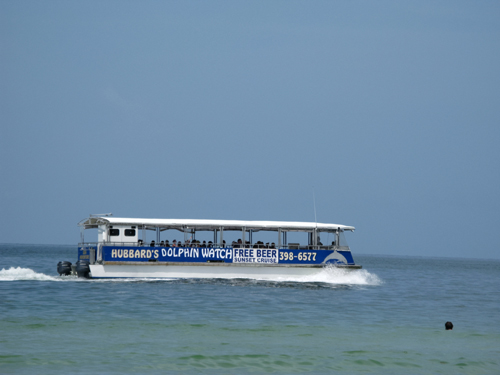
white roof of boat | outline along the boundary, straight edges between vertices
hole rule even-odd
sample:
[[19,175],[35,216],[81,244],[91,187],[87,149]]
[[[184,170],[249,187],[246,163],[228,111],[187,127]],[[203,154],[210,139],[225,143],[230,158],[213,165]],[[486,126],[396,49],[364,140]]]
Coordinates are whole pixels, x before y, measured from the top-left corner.
[[222,227],[226,230],[242,230],[242,228],[257,230],[269,230],[271,231],[280,229],[285,230],[291,230],[306,231],[316,229],[320,231],[334,231],[338,229],[353,231],[355,227],[337,224],[332,224],[309,222],[269,221],[252,221],[230,220],[211,220],[189,219],[157,219],[135,218],[124,218],[109,216],[92,216],[82,221],[78,224],[87,228],[94,228],[101,224],[120,225],[143,225],[155,227],[172,228],[180,228],[185,227],[200,230],[212,230]]

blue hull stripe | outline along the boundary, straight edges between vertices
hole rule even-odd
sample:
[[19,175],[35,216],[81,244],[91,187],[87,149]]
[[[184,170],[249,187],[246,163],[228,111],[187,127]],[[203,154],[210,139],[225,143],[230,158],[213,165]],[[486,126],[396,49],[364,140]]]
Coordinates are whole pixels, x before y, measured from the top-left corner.
[[[337,264],[354,265],[353,257],[350,251],[325,250],[291,249],[266,249],[244,248],[223,248],[165,247],[138,247],[116,246],[102,246],[102,252],[103,260],[117,262],[148,262],[152,261],[161,262],[217,262],[247,264],[299,264],[304,265],[308,264],[315,265],[332,263]],[[86,251],[84,248],[79,248],[79,255]]]

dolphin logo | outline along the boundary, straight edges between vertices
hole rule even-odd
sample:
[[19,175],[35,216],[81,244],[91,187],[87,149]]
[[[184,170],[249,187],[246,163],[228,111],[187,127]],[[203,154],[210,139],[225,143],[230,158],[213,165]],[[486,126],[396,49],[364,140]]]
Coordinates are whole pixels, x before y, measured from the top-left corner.
[[347,260],[343,255],[339,253],[335,250],[334,252],[327,256],[323,262],[323,264],[329,264],[327,263],[336,264],[348,264]]

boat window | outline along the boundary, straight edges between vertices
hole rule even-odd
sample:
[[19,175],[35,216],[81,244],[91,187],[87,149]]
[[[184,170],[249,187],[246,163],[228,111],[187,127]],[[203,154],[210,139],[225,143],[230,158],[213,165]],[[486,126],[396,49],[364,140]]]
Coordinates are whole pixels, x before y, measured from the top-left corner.
[[119,229],[109,229],[109,235],[112,236],[119,236]]
[[136,234],[136,233],[135,229],[125,229],[125,236],[135,236]]
[[339,237],[339,246],[342,248],[349,248],[348,244],[347,242],[343,231],[341,231]]

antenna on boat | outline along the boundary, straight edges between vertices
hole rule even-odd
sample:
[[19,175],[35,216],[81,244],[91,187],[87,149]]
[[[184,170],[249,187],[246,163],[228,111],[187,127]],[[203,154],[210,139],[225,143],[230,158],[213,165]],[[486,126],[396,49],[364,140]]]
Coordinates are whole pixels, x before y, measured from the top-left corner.
[[316,226],[317,226],[317,222],[316,209],[315,199],[315,195],[314,186],[313,188],[313,199],[314,213]]

